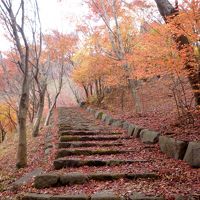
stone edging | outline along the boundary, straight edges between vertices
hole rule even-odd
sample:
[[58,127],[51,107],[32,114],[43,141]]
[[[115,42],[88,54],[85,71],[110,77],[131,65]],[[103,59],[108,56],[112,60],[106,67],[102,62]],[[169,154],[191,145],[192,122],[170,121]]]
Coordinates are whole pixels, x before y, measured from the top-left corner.
[[180,159],[186,161],[189,165],[193,167],[198,168],[200,167],[200,143],[199,141],[195,142],[188,142],[184,141],[176,140],[167,136],[161,136],[159,132],[152,131],[133,124],[126,121],[123,121],[119,119],[115,119],[110,116],[102,111],[95,110],[89,107],[87,107],[83,104],[80,104],[80,107],[84,108],[86,111],[94,115],[96,119],[98,119],[104,122],[108,125],[110,125],[117,128],[122,128],[127,131],[128,136],[130,136],[134,138],[139,138],[143,143],[148,144],[154,144],[159,143],[160,149],[163,153],[167,154],[170,157],[176,159]]

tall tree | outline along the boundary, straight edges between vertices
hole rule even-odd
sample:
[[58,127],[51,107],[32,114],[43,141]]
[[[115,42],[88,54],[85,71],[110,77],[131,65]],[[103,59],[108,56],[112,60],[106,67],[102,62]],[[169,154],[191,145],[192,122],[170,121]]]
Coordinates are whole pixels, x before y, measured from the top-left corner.
[[132,73],[129,64],[126,59],[126,54],[128,49],[126,47],[125,41],[123,41],[123,37],[121,28],[120,19],[124,17],[124,13],[127,12],[127,9],[124,9],[126,5],[125,1],[117,0],[99,0],[101,1],[95,0],[89,0],[87,1],[86,1],[91,9],[95,15],[99,16],[103,21],[106,27],[109,36],[109,40],[108,41],[111,45],[111,52],[108,53],[109,57],[122,63],[121,65],[124,71],[124,73],[134,101],[136,113],[141,113],[141,104],[140,99],[137,92],[137,81],[132,79],[131,76]]
[[54,84],[55,89],[55,93],[52,98],[50,102],[51,102],[49,108],[47,116],[45,121],[45,125],[48,125],[49,123],[50,118],[54,108],[55,108],[57,101],[58,98],[61,92],[63,85],[63,80],[65,68],[72,62],[71,59],[72,56],[76,47],[77,39],[76,35],[70,34],[64,34],[54,30],[51,34],[45,35],[44,38],[45,46],[46,46],[44,54],[47,59],[48,59],[51,66],[51,76],[50,78]]
[[[174,6],[167,0],[155,0],[156,3],[159,11],[166,23],[173,23],[174,25],[174,30],[172,30],[173,36],[177,44],[177,49],[185,54],[184,67],[188,74],[188,78],[194,94],[195,100],[197,106],[200,106],[200,63],[198,59],[194,54],[193,44],[190,41],[186,34],[185,35],[182,31],[178,34],[177,34],[181,29],[181,24],[180,22],[176,22],[175,18],[179,15],[178,2],[177,0],[175,2],[175,6]],[[198,0],[193,0],[192,2],[198,11],[199,12],[199,6]],[[198,27],[193,27],[194,31],[198,31],[199,33],[199,30],[195,30],[196,28],[198,29]],[[198,21],[197,23],[199,23],[199,18]]]
[[25,11],[29,10],[28,7],[29,1],[20,0],[18,5],[14,4],[12,0],[2,0],[0,3],[0,12],[1,18],[5,25],[7,30],[11,37],[16,48],[19,58],[17,65],[21,71],[23,81],[22,82],[19,105],[18,108],[18,130],[19,138],[17,154],[17,160],[16,164],[17,168],[25,167],[27,164],[27,147],[26,132],[27,132],[26,128],[27,116],[29,103],[29,99],[30,83],[31,79],[30,74],[30,66],[29,62],[30,54],[30,45],[28,41],[28,35],[26,32],[26,27],[28,20],[28,13]]

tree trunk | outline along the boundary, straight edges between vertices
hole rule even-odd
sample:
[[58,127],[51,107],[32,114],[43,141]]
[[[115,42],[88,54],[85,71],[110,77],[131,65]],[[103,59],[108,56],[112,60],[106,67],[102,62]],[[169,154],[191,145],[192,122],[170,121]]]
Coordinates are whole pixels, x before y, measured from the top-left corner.
[[125,92],[123,88],[122,87],[121,99],[120,97],[121,110],[123,113],[124,109],[124,98]]
[[98,80],[95,80],[95,86],[97,98],[99,95],[99,89]]
[[129,87],[131,91],[132,96],[134,101],[135,107],[135,111],[137,114],[141,114],[142,110],[140,98],[137,91],[137,82],[136,80],[128,79]]
[[54,101],[51,106],[48,113],[45,121],[44,126],[48,126],[49,124],[50,118],[52,114],[54,108],[56,104],[57,98],[56,96],[54,100]]
[[200,64],[197,66],[194,64],[198,62],[195,57],[194,53],[193,48],[189,42],[188,38],[186,36],[182,35],[178,37],[176,39],[177,43],[177,47],[181,54],[181,51],[184,51],[186,54],[187,60],[186,58],[185,65],[185,69],[188,73],[188,77],[190,84],[192,88],[195,99],[195,102],[197,106],[200,106]]
[[93,94],[93,87],[91,83],[89,86],[90,92],[91,97]]
[[27,148],[26,129],[26,124],[28,108],[29,98],[29,80],[28,75],[25,75],[24,78],[22,88],[22,92],[19,104],[18,117],[18,125],[19,131],[18,129],[19,135],[19,139],[17,153],[17,159],[16,166],[17,168],[21,168],[27,166]]
[[50,118],[54,108],[55,108],[58,96],[59,96],[62,89],[63,84],[63,80],[64,68],[63,57],[62,60],[61,69],[59,73],[59,77],[58,84],[59,82],[58,87],[58,89],[56,89],[57,91],[53,101],[50,108],[48,113],[44,124],[45,126],[49,125]]
[[99,87],[99,93],[102,97],[103,93],[101,82],[101,79],[99,77],[98,81]]
[[86,99],[90,98],[89,97],[88,89],[87,86],[86,87],[83,83],[84,92],[85,90]]
[[33,128],[33,132],[32,133],[33,137],[37,137],[39,132],[39,129],[41,121],[44,108],[44,103],[45,97],[46,87],[47,85],[45,84],[42,89],[40,95],[39,103],[39,107],[37,112],[36,117]]
[[1,143],[5,140],[6,134],[6,132],[1,122],[0,123],[0,143]]
[[66,78],[69,86],[75,98],[77,103],[79,104],[81,102],[80,98],[78,94],[78,90],[77,92],[75,88],[73,88],[73,87],[67,74]]

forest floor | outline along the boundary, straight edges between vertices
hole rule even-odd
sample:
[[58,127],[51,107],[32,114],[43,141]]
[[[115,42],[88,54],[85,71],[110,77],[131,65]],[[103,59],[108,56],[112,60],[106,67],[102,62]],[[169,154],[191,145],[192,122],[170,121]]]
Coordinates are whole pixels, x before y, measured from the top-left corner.
[[[68,156],[68,160],[70,158],[83,160],[90,159],[101,159],[105,160],[116,159],[124,159],[145,160],[148,162],[140,162],[115,166],[103,166],[99,167],[93,166],[83,166],[75,169],[70,167],[59,170],[54,170],[53,161],[57,152],[57,148],[53,149],[53,153],[45,159],[44,149],[45,147],[45,132],[50,131],[54,135],[53,140],[55,145],[58,141],[58,127],[54,125],[51,130],[49,129],[43,130],[38,137],[32,138],[30,134],[28,137],[28,167],[20,170],[16,170],[15,166],[16,144],[16,140],[8,141],[0,146],[0,191],[0,199],[14,199],[14,196],[28,192],[51,194],[77,193],[82,192],[86,193],[90,195],[103,190],[111,190],[115,193],[125,196],[133,192],[141,192],[148,195],[163,195],[167,200],[174,199],[174,196],[181,194],[200,194],[200,176],[199,169],[193,169],[183,161],[171,159],[162,153],[160,151],[158,145],[150,146],[142,143],[136,139],[125,139],[124,136],[123,131],[119,129],[112,129],[106,126],[100,121],[94,119],[94,116],[79,108],[74,108],[73,111],[63,111],[70,121],[66,120],[66,124],[73,123],[76,128],[82,126],[81,123],[97,131],[104,130],[115,132],[122,132],[117,141],[123,143],[123,150],[131,150],[132,152],[116,155],[95,155],[85,156],[81,155],[77,156]],[[39,167],[41,167],[45,173],[46,172],[65,174],[70,172],[93,173],[99,172],[116,173],[120,173],[124,172],[129,173],[146,173],[148,172],[155,173],[160,177],[157,179],[135,179],[137,180],[120,179],[112,181],[98,181],[92,180],[88,183],[80,184],[82,185],[65,186],[43,189],[35,189],[33,186],[33,179],[27,184],[14,189],[10,187],[15,180]],[[88,147],[86,148],[77,148],[81,150],[87,149],[92,150],[99,149],[94,147]],[[99,145],[99,141],[95,141],[91,142]],[[120,149],[117,147],[113,147],[113,149]],[[105,150],[111,148],[103,148]]]
[[[185,88],[183,95],[180,90],[180,94],[184,109],[179,108],[177,111],[177,106],[173,95],[170,89],[171,85],[168,75],[167,77],[162,77],[158,79],[153,79],[149,81],[141,83],[138,87],[138,94],[140,99],[141,107],[141,112],[138,114],[135,113],[134,106],[134,102],[129,89],[124,87],[120,88],[116,88],[107,94],[99,106],[94,102],[90,102],[90,107],[95,108],[93,109],[101,110],[117,119],[125,120],[138,126],[152,130],[159,131],[163,135],[169,135],[174,138],[186,141],[200,141],[200,109],[198,110],[194,109],[194,99],[191,93],[191,89],[187,82],[184,86]],[[182,111],[186,112],[184,116],[180,117],[178,113]],[[188,105],[188,111],[185,105]]]
[[[18,143],[16,134],[17,133],[8,135],[6,140],[1,144],[0,145],[0,199],[14,199],[15,196],[21,191],[25,190],[28,186],[24,185],[22,187],[16,188],[12,188],[12,184],[17,180],[26,174],[30,173],[31,172],[35,169],[40,167],[45,170],[49,170],[50,166],[47,161],[47,160],[43,159],[45,157],[45,153],[44,149],[45,145],[44,140],[45,142],[45,135],[48,130],[48,128],[40,131],[40,133],[38,137],[33,138],[31,134],[31,130],[29,128],[28,132],[27,137],[28,155],[27,153],[28,166],[24,168],[18,169],[16,167],[16,161],[17,143]],[[53,155],[46,158],[50,161],[52,161],[54,157],[54,155]],[[57,126],[56,128],[52,127],[51,131],[56,131]]]

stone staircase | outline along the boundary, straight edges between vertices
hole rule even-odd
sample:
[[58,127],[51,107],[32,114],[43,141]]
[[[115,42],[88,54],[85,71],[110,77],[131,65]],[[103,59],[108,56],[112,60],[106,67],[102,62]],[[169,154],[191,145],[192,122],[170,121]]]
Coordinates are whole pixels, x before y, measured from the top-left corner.
[[[85,118],[73,108],[63,108],[59,110],[59,140],[57,144],[57,152],[56,157],[53,163],[54,170],[52,171],[35,177],[34,184],[35,189],[37,189],[38,193],[28,193],[23,196],[21,200],[101,200],[117,200],[122,199],[139,200],[160,200],[165,199],[162,197],[148,196],[138,193],[132,193],[128,196],[112,190],[114,181],[119,181],[123,179],[126,179],[130,181],[143,180],[158,179],[159,175],[153,172],[148,172],[137,173],[129,172],[129,170],[124,170],[131,164],[154,162],[149,159],[134,159],[133,154],[136,150],[133,145],[131,149],[125,144],[131,139],[121,132],[112,130],[112,129],[101,124],[96,124],[95,120],[89,120]],[[72,193],[65,190],[65,186],[72,188],[77,185],[84,185],[85,188],[90,187],[91,181],[96,183],[101,182],[103,183],[109,181],[110,185],[109,190],[102,190],[96,189],[96,192],[88,194],[81,191],[76,191]],[[52,193],[48,194],[46,189],[54,190],[54,188],[60,188],[64,187],[62,194]],[[120,170],[114,170],[113,167],[119,167]]]

